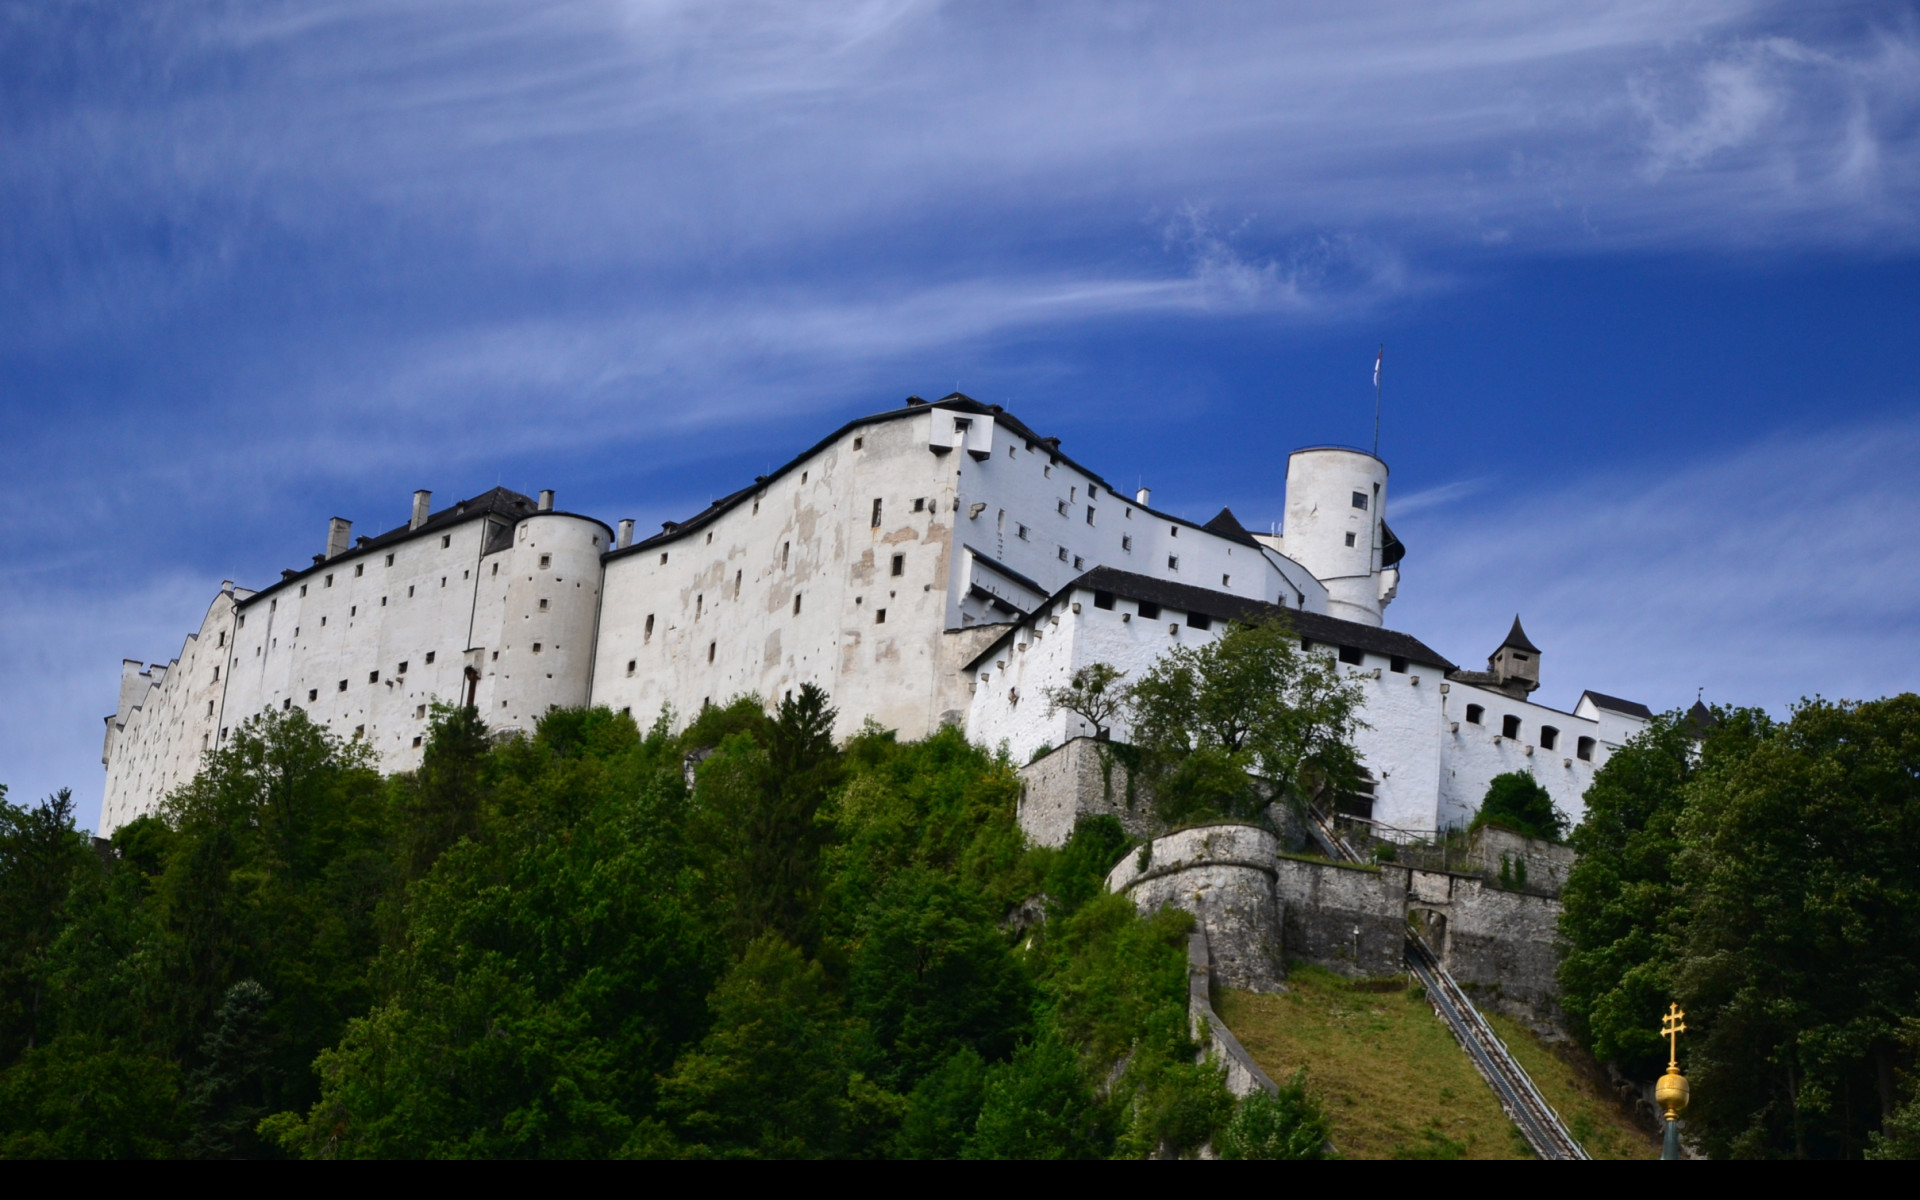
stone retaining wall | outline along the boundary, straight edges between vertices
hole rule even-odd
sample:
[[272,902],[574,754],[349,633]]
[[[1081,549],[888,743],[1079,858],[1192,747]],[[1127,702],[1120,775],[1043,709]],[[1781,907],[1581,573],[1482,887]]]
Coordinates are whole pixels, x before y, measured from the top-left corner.
[[1110,891],[1131,895],[1140,911],[1151,912],[1170,904],[1193,913],[1208,938],[1214,982],[1222,986],[1258,991],[1277,990],[1282,977],[1282,917],[1273,882],[1279,844],[1272,834],[1255,826],[1234,824],[1201,827],[1179,831],[1147,843],[1142,852],[1128,855],[1107,877]]
[[1107,744],[1084,737],[1071,740],[1020,769],[1023,787],[1016,820],[1032,844],[1059,847],[1067,842],[1080,816],[1114,815],[1131,837],[1149,838],[1160,832],[1147,797],[1130,793],[1130,773]]

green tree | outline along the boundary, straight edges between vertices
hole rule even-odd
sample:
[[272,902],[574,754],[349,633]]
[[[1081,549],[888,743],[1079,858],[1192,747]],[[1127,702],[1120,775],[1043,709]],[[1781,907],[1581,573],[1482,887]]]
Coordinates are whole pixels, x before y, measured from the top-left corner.
[[[1563,885],[1560,927],[1568,949],[1559,972],[1563,1003],[1578,1037],[1598,1056],[1643,1079],[1659,1072],[1667,1058],[1657,1019],[1672,998],[1673,923],[1683,907],[1672,865],[1679,848],[1677,827],[1695,762],[1694,740],[1682,714],[1664,713],[1620,748],[1597,770],[1585,795],[1586,815],[1568,839],[1580,855]],[[1728,719],[1700,752],[1705,759],[1745,752],[1730,736],[1743,726]]]
[[1273,1095],[1259,1089],[1241,1100],[1215,1142],[1222,1160],[1319,1160],[1335,1156],[1328,1151],[1332,1123],[1319,1103],[1306,1089],[1306,1070],[1303,1066]]
[[989,1068],[984,1082],[982,1103],[974,1133],[963,1152],[969,1159],[1088,1159],[1105,1157],[1112,1143],[1109,1112],[1097,1103],[1074,1050],[1054,1037],[1044,1036],[1020,1047],[1010,1061]]
[[987,1064],[971,1046],[963,1046],[916,1084],[909,1095],[907,1108],[889,1156],[906,1159],[958,1159],[973,1134],[984,1099]]
[[858,1152],[866,1103],[857,1067],[868,1057],[863,1025],[845,1014],[842,1000],[818,964],[807,962],[796,948],[770,935],[754,942],[716,988],[709,1003],[714,1025],[699,1045],[682,1058],[662,1084],[662,1113],[686,1147],[685,1154],[696,1157],[789,1158],[833,1157]]
[[1078,717],[1090,727],[1096,739],[1106,739],[1113,720],[1126,708],[1126,690],[1119,684],[1126,674],[1105,663],[1095,663],[1075,670],[1068,684],[1045,689],[1049,717],[1064,710]]
[[486,768],[491,747],[486,727],[473,708],[434,704],[420,769],[398,781],[401,804],[401,875],[409,881],[424,876],[438,856],[462,838],[478,836],[491,798]]
[[255,980],[244,980],[229,988],[200,1051],[201,1066],[188,1077],[187,1102],[194,1119],[194,1128],[184,1147],[190,1157],[216,1159],[259,1157],[262,1148],[254,1129],[268,1113],[268,1100],[279,1092],[271,1080],[274,1033],[268,1019],[270,994]]
[[1346,678],[1331,655],[1302,651],[1289,622],[1282,617],[1252,625],[1233,624],[1216,640],[1194,647],[1181,645],[1163,657],[1128,691],[1133,743],[1141,755],[1141,771],[1163,820],[1182,821],[1211,815],[1252,816],[1276,800],[1299,808],[1316,797],[1353,791],[1361,781],[1361,768],[1352,744],[1362,698],[1359,686]]
[[86,1035],[63,1035],[27,1053],[0,1077],[0,1159],[138,1159],[175,1157],[189,1121],[180,1100],[178,1069],[168,1059]]
[[1897,1103],[1894,1080],[1903,1027],[1920,995],[1920,832],[1920,696],[1907,695],[1866,703],[1801,702],[1789,722],[1755,739],[1748,754],[1699,767],[1678,825],[1682,848],[1674,872],[1683,883],[1685,918],[1674,976],[1690,1029],[1688,1069],[1696,1097],[1687,1114],[1690,1130],[1714,1156],[1858,1157]]
[[31,809],[14,806],[5,800],[6,788],[0,785],[0,1068],[40,1042],[47,988],[45,955],[62,928],[67,902],[74,877],[89,861],[86,837],[75,829],[70,789],[62,789]]
[[1534,838],[1559,841],[1565,833],[1567,819],[1555,806],[1549,793],[1532,775],[1524,772],[1507,772],[1493,778],[1471,825],[1475,829],[1491,824]]

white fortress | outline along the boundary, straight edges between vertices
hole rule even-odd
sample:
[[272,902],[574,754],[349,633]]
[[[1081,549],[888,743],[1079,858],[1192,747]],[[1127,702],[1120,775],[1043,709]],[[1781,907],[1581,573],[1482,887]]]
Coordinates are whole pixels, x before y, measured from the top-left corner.
[[1298,450],[1289,459],[1283,535],[1250,535],[1227,509],[1203,526],[1152,509],[1147,491],[1128,497],[1007,412],[954,393],[851,422],[769,475],[635,544],[630,520],[610,527],[501,488],[433,512],[428,491],[414,492],[411,520],[378,536],[353,538],[348,520],[331,520],[324,554],[257,592],[225,583],[177,658],[164,666],[125,661],[117,711],[106,719],[101,835],[157,807],[248,716],[297,706],[338,735],[366,739],[388,772],[417,767],[431,703],[472,704],[495,731],[528,730],[549,707],[596,704],[630,712],[644,725],[666,706],[677,720],[746,692],[773,702],[809,681],[831,694],[844,736],[870,717],[912,739],[952,722],[986,745],[1005,743],[1017,759],[1089,732],[1067,713],[1049,715],[1042,692],[1095,660],[1135,673],[1170,646],[1215,636],[1226,622],[1287,610],[1306,645],[1337,656],[1368,690],[1359,748],[1375,780],[1372,819],[1403,831],[1463,824],[1495,774],[1529,770],[1576,820],[1594,767],[1650,717],[1644,706],[1587,692],[1571,714],[1532,703],[1540,659],[1517,622],[1485,672],[1464,672],[1414,638],[1382,627],[1404,549],[1386,524],[1387,464],[1344,447]]

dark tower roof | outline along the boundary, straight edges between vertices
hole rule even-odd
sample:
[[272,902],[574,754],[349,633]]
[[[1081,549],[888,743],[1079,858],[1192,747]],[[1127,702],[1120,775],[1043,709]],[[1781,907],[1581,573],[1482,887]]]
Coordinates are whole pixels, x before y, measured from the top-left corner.
[[1542,652],[1526,637],[1519,618],[1517,613],[1509,633],[1499,648],[1501,649],[1510,648],[1538,654]]
[[1219,513],[1202,527],[1206,531],[1231,540],[1257,547],[1259,544],[1237,519],[1229,508],[1224,507]]

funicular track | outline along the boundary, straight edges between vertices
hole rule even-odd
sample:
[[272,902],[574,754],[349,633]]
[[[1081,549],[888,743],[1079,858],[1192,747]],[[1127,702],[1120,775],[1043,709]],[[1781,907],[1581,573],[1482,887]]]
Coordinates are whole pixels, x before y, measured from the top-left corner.
[[[1506,1113],[1540,1157],[1547,1160],[1586,1160],[1590,1157],[1538,1091],[1529,1076],[1416,930],[1408,928],[1405,949],[1406,963],[1425,988],[1428,999],[1494,1092]],[[1308,809],[1310,830],[1334,858],[1357,864],[1362,858],[1340,834],[1330,818],[1317,810]]]

